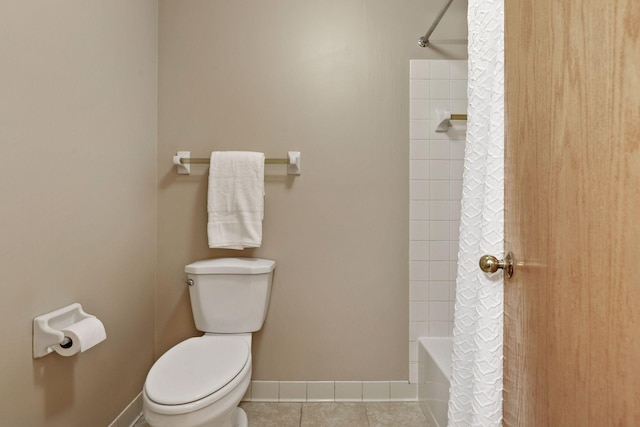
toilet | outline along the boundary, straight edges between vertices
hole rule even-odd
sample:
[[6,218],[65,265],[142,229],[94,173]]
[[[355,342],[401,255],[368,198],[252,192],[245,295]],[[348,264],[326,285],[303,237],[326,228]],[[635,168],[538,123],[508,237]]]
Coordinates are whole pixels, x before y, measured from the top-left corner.
[[251,343],[252,333],[261,329],[265,319],[268,307],[275,261],[255,258],[221,258],[198,261],[184,267],[188,278],[189,291],[196,328],[204,333],[202,337],[189,338],[170,349],[157,360],[148,373],[143,390],[143,412],[147,423],[153,427],[244,427],[248,425],[246,414],[238,406],[250,384],[252,370]]

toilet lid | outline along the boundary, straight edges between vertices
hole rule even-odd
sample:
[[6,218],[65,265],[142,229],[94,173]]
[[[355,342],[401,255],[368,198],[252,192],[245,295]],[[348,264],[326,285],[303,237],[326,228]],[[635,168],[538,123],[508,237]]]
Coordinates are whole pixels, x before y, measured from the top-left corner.
[[243,338],[237,337],[213,336],[207,336],[198,338],[190,338],[172,348],[159,358],[150,370],[145,383],[145,392],[150,399],[158,404],[171,405],[178,405],[193,402],[204,398],[214,393],[222,388],[237,376],[247,363],[250,353],[249,346]]

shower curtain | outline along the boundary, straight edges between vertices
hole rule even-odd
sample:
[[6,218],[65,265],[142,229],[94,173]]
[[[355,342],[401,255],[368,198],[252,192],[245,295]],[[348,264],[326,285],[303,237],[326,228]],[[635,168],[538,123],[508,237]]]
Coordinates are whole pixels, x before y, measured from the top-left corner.
[[469,103],[464,168],[460,240],[454,323],[451,389],[449,404],[449,427],[492,427],[502,425],[503,293],[503,281],[501,272],[489,276],[479,270],[478,261],[481,255],[490,254],[498,257],[503,254],[504,224],[504,27],[503,0],[469,0],[468,13],[469,51]]

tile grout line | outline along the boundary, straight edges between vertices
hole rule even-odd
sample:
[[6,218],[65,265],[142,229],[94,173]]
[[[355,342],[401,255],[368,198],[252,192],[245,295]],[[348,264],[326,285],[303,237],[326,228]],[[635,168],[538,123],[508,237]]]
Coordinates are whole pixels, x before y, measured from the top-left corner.
[[365,415],[367,420],[367,423],[369,427],[371,426],[371,422],[370,420],[368,408],[367,409],[367,405],[364,401],[363,403],[365,411]]

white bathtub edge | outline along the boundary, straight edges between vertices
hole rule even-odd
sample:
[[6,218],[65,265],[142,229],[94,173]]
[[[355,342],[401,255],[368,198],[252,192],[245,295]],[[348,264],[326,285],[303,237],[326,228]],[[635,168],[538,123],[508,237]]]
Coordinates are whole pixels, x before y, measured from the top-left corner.
[[418,400],[423,413],[431,423],[437,427],[446,427],[448,422],[447,416],[450,385],[451,363],[452,337],[420,337],[418,341]]

